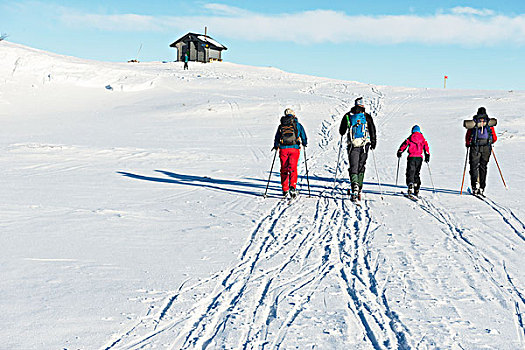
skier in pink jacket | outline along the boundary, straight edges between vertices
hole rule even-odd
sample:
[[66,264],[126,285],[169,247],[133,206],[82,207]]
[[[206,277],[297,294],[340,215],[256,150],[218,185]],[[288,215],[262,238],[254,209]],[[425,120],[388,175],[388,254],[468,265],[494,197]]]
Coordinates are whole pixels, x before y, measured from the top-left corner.
[[428,144],[422,133],[419,126],[415,125],[412,129],[412,134],[402,143],[397,152],[397,157],[400,158],[404,150],[408,148],[408,153],[406,173],[406,183],[408,187],[408,194],[417,196],[421,185],[420,172],[423,160],[423,151],[425,154],[424,159],[428,164],[430,157],[430,153]]

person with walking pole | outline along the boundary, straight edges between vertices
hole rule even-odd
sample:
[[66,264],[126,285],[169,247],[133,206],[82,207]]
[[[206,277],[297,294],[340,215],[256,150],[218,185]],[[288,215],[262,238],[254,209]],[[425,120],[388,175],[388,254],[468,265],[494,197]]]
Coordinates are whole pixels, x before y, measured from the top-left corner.
[[484,191],[486,187],[486,183],[487,169],[492,149],[492,144],[498,140],[494,128],[497,121],[488,117],[485,107],[479,107],[476,115],[472,119],[471,123],[464,122],[464,126],[468,129],[465,136],[465,146],[470,149],[469,162],[472,193],[477,196],[484,197]]
[[[297,194],[296,188],[298,175],[297,168],[300,155],[301,143],[306,149],[307,145],[307,139],[305,131],[303,127],[298,121],[294,111],[288,107],[284,112],[284,116],[281,119],[275,135],[273,151],[279,149],[279,153],[281,168],[281,180],[283,195],[284,198],[295,198]],[[307,176],[308,183],[309,181]]]
[[407,195],[412,198],[418,196],[421,185],[420,172],[423,160],[423,152],[425,153],[424,160],[427,164],[430,159],[430,153],[428,143],[424,137],[419,126],[414,124],[411,131],[411,135],[402,143],[397,152],[397,157],[400,158],[404,150],[408,149],[407,165],[406,172],[406,183],[408,188]]
[[363,186],[364,176],[366,163],[369,149],[375,149],[377,141],[376,136],[376,130],[374,122],[371,115],[365,111],[363,98],[360,97],[355,100],[355,104],[348,113],[344,115],[340,123],[339,132],[341,136],[347,134],[347,149],[349,161],[349,172],[351,184],[351,189],[348,191],[351,196],[351,201],[361,201],[361,193]]

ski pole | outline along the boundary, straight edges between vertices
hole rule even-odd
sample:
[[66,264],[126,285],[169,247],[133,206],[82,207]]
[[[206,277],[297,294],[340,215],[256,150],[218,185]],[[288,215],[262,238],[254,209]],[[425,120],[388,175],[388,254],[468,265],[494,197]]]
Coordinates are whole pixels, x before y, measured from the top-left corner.
[[372,150],[373,157],[374,163],[374,165],[378,182],[379,189],[380,189],[381,198],[383,201],[383,194],[380,182],[380,180],[377,168],[376,159],[374,150]]
[[399,169],[400,161],[401,157],[398,157],[397,167],[396,176],[396,186],[397,188],[398,180]]
[[306,148],[307,147],[303,146],[304,153],[304,157],[306,173],[308,189],[309,197],[311,197],[310,188],[309,179],[309,175],[307,163]]
[[267,191],[269,186],[271,175],[273,170],[274,164],[276,158],[277,152],[277,147],[275,150],[273,159],[269,176],[265,192],[263,196],[265,199],[267,196]]
[[433,188],[433,193],[435,194],[436,191],[435,188],[433,180],[431,171],[429,163],[427,161],[427,164],[428,168],[431,181]]
[[341,135],[341,139],[339,145],[339,149],[337,161],[337,166],[336,166],[334,179],[333,190],[335,189],[336,184],[337,174],[339,166],[340,156],[342,146],[343,136],[344,135]]
[[504,185],[507,190],[508,190],[508,188],[505,182],[498,162],[494,151],[492,147],[492,153],[496,162],[501,178]]
[[469,148],[467,148],[467,151],[465,160],[463,176],[462,181],[460,193],[460,195],[462,195],[462,191],[464,183],[464,181],[466,170],[467,161],[469,152]]

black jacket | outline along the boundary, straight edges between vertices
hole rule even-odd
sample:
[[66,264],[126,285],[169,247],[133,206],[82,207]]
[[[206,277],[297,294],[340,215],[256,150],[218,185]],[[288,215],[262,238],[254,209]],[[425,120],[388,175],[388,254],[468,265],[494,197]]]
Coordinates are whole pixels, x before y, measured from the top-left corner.
[[369,113],[365,112],[364,107],[354,106],[349,112],[344,115],[341,121],[339,131],[340,134],[343,135],[348,131],[347,115],[360,113],[364,113],[366,118],[367,123],[367,127],[370,138],[371,146],[373,150],[376,145],[377,141],[376,136],[376,130],[375,125],[373,119]]

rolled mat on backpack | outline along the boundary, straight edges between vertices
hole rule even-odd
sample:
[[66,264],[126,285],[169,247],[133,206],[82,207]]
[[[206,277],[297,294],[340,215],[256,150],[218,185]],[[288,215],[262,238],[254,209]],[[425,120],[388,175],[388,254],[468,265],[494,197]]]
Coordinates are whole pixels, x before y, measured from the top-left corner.
[[[463,125],[466,129],[472,129],[476,127],[476,121],[472,120],[464,120]],[[497,125],[497,119],[495,118],[490,118],[487,126],[492,127]],[[481,125],[478,126],[481,127]]]

